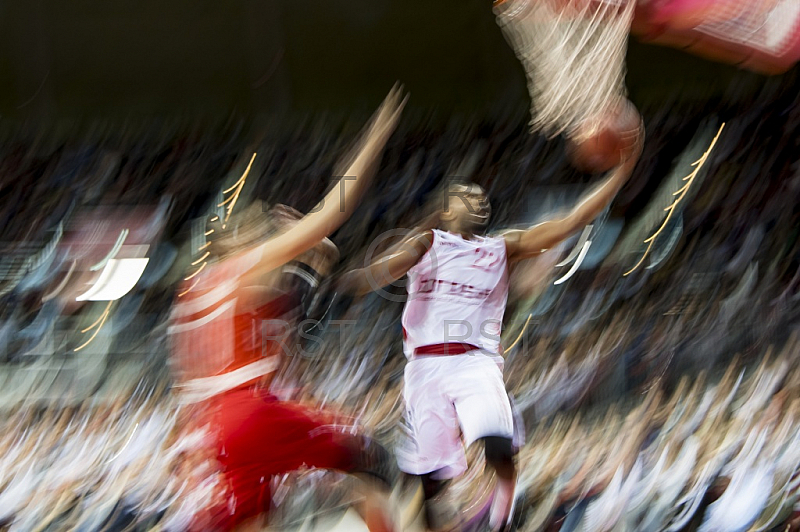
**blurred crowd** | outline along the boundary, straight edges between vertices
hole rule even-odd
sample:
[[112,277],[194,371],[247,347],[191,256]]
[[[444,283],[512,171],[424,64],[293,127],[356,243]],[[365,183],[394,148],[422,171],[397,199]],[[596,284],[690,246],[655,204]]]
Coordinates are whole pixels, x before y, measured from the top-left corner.
[[[688,174],[692,168],[672,168],[696,131],[710,116],[727,124],[689,198],[640,268],[624,276],[642,256],[642,245],[619,251],[625,239],[557,286],[554,264],[571,252],[570,246],[553,250],[511,272],[518,284],[506,315],[506,381],[527,432],[520,437],[521,530],[783,530],[797,518],[800,498],[798,331],[800,249],[798,212],[800,113],[796,93],[766,90],[751,101],[701,106],[677,103],[645,111],[648,137],[640,165],[603,222],[623,224],[622,233],[659,208],[657,186],[670,171]],[[171,396],[164,325],[177,282],[192,259],[190,224],[210,212],[225,185],[238,178],[253,152],[257,153],[247,194],[271,204],[283,203],[307,212],[325,192],[358,130],[315,119],[248,144],[236,136],[115,135],[104,140],[54,146],[43,141],[7,142],[0,147],[0,341],[3,345],[2,378],[17,387],[0,394],[3,411],[0,520],[10,530],[182,530],[195,507],[215,495],[214,466],[202,447],[203,433],[182,431],[180,417],[189,415]],[[488,190],[494,210],[493,231],[540,219],[560,208],[562,187],[584,189],[593,178],[571,169],[560,141],[529,135],[523,122],[477,123],[464,119],[444,128],[407,124],[392,138],[375,183],[350,221],[331,238],[342,251],[339,272],[364,260],[369,245],[391,228],[415,226],[430,209],[431,195],[447,176],[470,177]],[[321,341],[288,362],[277,384],[283,394],[324,407],[334,406],[391,448],[402,444],[401,287],[359,299],[344,298],[324,284],[315,307]],[[69,336],[96,319],[105,302],[76,306],[45,297],[61,279],[58,253],[42,253],[77,212],[96,205],[169,205],[154,215],[163,229],[142,280],[112,308],[111,321],[90,351],[70,352]],[[313,513],[340,508],[348,499],[339,475],[305,473],[274,481],[287,487],[312,486],[316,489],[276,489],[275,526],[297,524]],[[449,489],[453,507],[467,507],[487,485],[479,453],[473,453],[469,474]],[[79,366],[101,351],[103,361],[97,377],[81,396],[73,394]],[[62,391],[34,396],[29,391],[44,388]],[[37,374],[25,389],[19,376]],[[532,272],[544,272],[536,282],[524,282]],[[654,234],[664,216],[645,228]]]

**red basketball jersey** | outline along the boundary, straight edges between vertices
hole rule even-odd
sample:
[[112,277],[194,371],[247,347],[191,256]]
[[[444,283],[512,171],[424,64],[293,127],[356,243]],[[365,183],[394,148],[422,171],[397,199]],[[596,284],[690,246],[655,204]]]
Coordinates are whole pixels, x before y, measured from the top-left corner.
[[261,377],[277,369],[281,346],[280,331],[272,335],[280,324],[280,319],[296,306],[290,295],[277,293],[269,303],[257,308],[243,305],[241,277],[260,262],[264,250],[262,246],[207,266],[195,276],[185,281],[171,313],[169,331],[172,347],[172,365],[177,387],[185,399],[191,402],[207,399],[217,394],[245,385],[251,384]]

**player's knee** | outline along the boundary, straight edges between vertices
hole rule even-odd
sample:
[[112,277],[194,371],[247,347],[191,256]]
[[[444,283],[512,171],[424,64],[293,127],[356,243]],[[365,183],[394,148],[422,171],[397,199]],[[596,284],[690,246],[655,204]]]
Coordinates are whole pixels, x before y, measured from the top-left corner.
[[512,438],[492,436],[482,438],[485,448],[485,457],[487,462],[491,465],[501,474],[508,472],[513,472],[514,464],[514,452]]

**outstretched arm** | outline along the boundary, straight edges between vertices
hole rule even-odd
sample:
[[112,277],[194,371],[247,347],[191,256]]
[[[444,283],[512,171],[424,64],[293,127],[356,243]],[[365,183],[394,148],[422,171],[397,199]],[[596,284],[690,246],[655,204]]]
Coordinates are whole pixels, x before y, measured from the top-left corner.
[[391,248],[377,258],[364,268],[354,269],[344,274],[336,285],[339,292],[356,295],[362,295],[386,286],[402,278],[420,259],[431,247],[433,240],[433,234],[431,230],[416,232]]
[[610,176],[592,191],[583,197],[575,207],[563,218],[544,222],[526,230],[510,231],[504,235],[506,241],[509,261],[514,261],[529,258],[557,245],[593,220],[600,214],[616,195],[629,178],[638,161],[644,133],[640,133],[636,141],[636,146],[631,156],[615,169]]
[[355,158],[337,185],[325,197],[312,212],[303,217],[297,224],[263,244],[264,253],[259,267],[260,271],[271,270],[291,260],[312,248],[342,225],[351,215],[374,175],[380,156],[387,141],[395,129],[406,101],[402,96],[401,88],[395,86],[386,98],[374,117],[362,141],[362,145]]

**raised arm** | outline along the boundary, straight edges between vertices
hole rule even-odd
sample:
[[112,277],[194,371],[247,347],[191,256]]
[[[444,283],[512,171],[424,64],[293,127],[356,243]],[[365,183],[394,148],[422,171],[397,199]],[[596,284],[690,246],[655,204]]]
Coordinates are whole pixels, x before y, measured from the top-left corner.
[[433,233],[429,230],[414,233],[379,256],[366,267],[352,270],[344,274],[337,284],[337,291],[354,295],[362,295],[386,286],[402,278],[420,259],[431,247],[433,240]]
[[511,231],[505,234],[509,262],[529,258],[557,245],[593,220],[600,214],[616,195],[629,178],[639,159],[644,133],[640,133],[637,139],[635,147],[630,157],[612,171],[611,175],[592,191],[584,196],[574,208],[563,218],[547,221],[525,230]]
[[313,210],[288,230],[263,243],[264,254],[259,269],[264,270],[271,270],[291,260],[310,249],[336,230],[349,218],[372,179],[384,147],[395,128],[406,102],[399,87],[394,87],[376,113],[363,138],[356,156],[338,183]]

